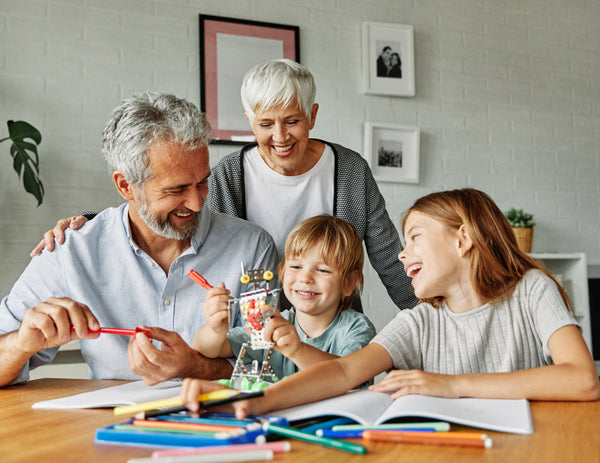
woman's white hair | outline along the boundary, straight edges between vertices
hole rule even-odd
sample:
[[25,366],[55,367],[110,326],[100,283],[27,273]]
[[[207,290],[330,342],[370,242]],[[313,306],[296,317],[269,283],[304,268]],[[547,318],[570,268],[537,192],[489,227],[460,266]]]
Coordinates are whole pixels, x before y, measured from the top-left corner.
[[241,90],[241,99],[247,116],[252,124],[257,109],[268,110],[280,105],[285,107],[294,104],[298,104],[299,108],[310,120],[316,94],[316,88],[312,74],[305,66],[288,59],[278,59],[269,61],[258,65],[251,69],[244,75]]

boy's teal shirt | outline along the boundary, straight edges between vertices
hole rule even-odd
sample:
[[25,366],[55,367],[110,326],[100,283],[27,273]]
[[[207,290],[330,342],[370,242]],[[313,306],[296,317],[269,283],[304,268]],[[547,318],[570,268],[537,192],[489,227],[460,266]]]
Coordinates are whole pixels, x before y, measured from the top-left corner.
[[[296,329],[302,342],[329,353],[339,356],[344,356],[356,351],[367,345],[376,334],[375,328],[367,316],[350,309],[345,310],[338,314],[322,334],[314,338],[308,338],[297,322],[295,307],[281,313],[284,318],[292,323]],[[275,373],[280,379],[299,371],[298,367],[290,360],[277,351],[273,350],[270,363]],[[243,327],[233,327],[227,335],[234,354],[238,355],[244,342],[250,342],[250,337],[245,331]],[[254,350],[248,347],[244,360],[245,364],[257,360],[261,363],[266,357],[268,349]]]

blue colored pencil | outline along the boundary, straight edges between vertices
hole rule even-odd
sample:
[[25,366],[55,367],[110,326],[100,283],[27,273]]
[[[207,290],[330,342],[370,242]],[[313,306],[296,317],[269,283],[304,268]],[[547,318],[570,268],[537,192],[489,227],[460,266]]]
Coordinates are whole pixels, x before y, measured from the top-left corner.
[[[364,430],[358,430],[336,431],[329,429],[319,429],[314,433],[319,436],[333,438],[362,438]],[[413,428],[411,429],[405,428],[401,431],[408,431],[430,433],[436,432],[436,430],[432,428]]]
[[340,417],[342,418],[337,418],[325,421],[308,426],[300,429],[304,432],[311,433],[315,433],[319,429],[330,429],[335,426],[348,424],[350,423],[354,423],[354,420],[344,417]]

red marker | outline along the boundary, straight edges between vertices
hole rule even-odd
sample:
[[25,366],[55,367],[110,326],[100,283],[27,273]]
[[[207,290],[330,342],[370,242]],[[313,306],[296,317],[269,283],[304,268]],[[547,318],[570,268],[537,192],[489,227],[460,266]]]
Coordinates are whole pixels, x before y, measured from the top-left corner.
[[214,287],[208,283],[206,279],[199,274],[199,273],[192,269],[188,272],[188,276],[198,284],[208,290],[212,289]]
[[[137,332],[141,332],[145,334],[151,339],[151,332],[150,330],[137,327],[134,329],[110,328],[102,327],[97,330],[87,330],[91,333],[102,333],[122,335],[129,335],[134,336]],[[71,331],[75,331],[75,327],[71,327]]]

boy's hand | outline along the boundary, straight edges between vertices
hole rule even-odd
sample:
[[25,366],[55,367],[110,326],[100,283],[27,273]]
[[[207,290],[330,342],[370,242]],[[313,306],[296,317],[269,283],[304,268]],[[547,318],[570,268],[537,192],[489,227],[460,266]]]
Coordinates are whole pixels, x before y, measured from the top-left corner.
[[229,327],[228,324],[228,301],[231,299],[229,291],[222,282],[216,286],[209,290],[205,300],[203,309],[205,317],[209,326],[214,332],[222,335],[226,335]]
[[369,390],[380,392],[393,393],[391,398],[396,398],[410,394],[416,394],[440,397],[455,398],[460,396],[453,391],[453,384],[457,377],[456,375],[449,375],[426,372],[419,370],[393,370],[381,380],[381,381],[369,387]]
[[266,324],[264,335],[265,340],[271,340],[275,345],[275,349],[285,356],[291,359],[295,353],[299,350],[302,345],[302,343],[294,326],[288,321],[281,316],[278,310],[276,312]]

